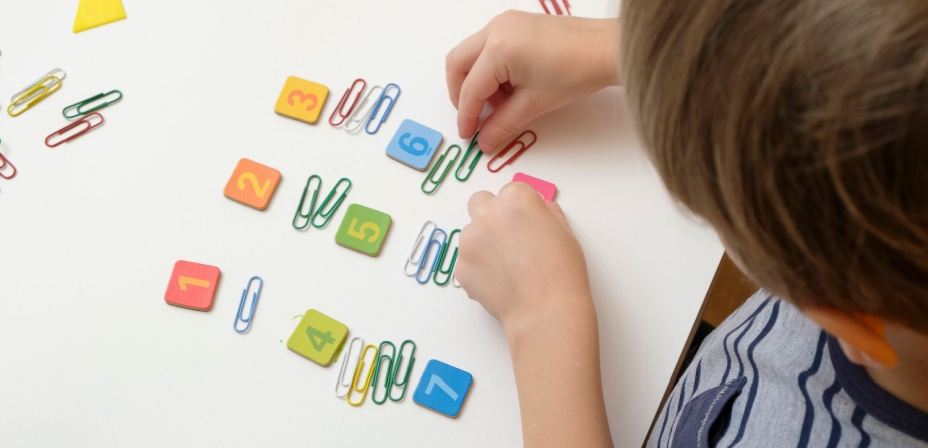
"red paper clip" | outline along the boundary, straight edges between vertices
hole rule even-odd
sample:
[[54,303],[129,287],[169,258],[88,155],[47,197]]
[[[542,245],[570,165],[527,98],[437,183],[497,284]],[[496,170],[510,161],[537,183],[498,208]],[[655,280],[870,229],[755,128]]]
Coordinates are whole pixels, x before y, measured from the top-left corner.
[[[564,5],[563,10],[558,4],[558,0],[549,0],[553,8],[554,15],[564,15],[565,11],[568,16],[572,15],[570,11],[570,7],[569,0],[562,0]],[[546,4],[548,0],[539,0],[539,2],[543,8],[546,14],[552,15],[552,12],[548,8]]]
[[[346,91],[333,112],[329,119],[329,123],[334,127],[340,126],[351,114],[357,105],[366,87],[366,81],[358,77]],[[361,86],[357,93],[354,100],[351,104],[347,111],[344,108],[350,95],[354,91],[355,87],[360,82]],[[333,121],[335,118],[337,114],[342,119],[336,123]]]
[[[102,115],[96,112],[87,115],[50,135],[45,140],[45,144],[50,148],[52,148],[76,138],[98,127],[104,123],[104,119]],[[78,128],[77,131],[68,135],[68,132]],[[50,141],[57,139],[54,143]]]
[[[526,130],[494,156],[487,164],[487,168],[490,172],[495,173],[499,171],[504,167],[514,162],[519,157],[537,141],[537,136],[532,130]],[[494,169],[492,166],[493,162],[501,158],[517,145],[522,146],[510,157],[500,165]],[[527,143],[522,141],[522,138],[527,134],[531,134],[532,140]]]
[[[17,171],[15,167],[9,160],[5,158],[1,152],[0,155],[0,178],[7,179],[7,180],[11,179],[16,176]],[[12,170],[12,174],[6,176],[3,172],[7,166]]]

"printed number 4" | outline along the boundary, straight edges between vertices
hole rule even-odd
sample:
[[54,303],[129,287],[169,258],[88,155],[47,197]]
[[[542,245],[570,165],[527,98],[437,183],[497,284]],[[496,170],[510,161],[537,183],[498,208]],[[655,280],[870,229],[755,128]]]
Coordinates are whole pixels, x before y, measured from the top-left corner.
[[311,326],[307,326],[306,333],[315,350],[322,351],[327,344],[336,342],[334,337],[332,337],[332,333],[331,331],[324,333],[317,329]]
[[292,90],[288,96],[287,100],[289,105],[292,106],[294,105],[294,97],[298,98],[300,104],[304,103],[309,102],[305,110],[307,111],[311,111],[317,107],[318,97],[314,94],[306,94],[299,90]]
[[430,395],[432,391],[433,387],[437,385],[443,391],[454,401],[457,401],[459,395],[447,385],[438,375],[432,374],[425,392],[426,395]]
[[359,229],[354,229],[358,223],[358,218],[353,218],[349,227],[346,233],[351,236],[364,241],[366,236],[366,231],[372,231],[371,235],[367,240],[367,242],[374,242],[379,238],[381,230],[377,224],[370,222],[366,222],[361,225]]
[[255,194],[258,198],[263,198],[270,186],[271,181],[270,179],[266,179],[263,186],[259,186],[259,182],[256,175],[250,172],[245,172],[237,179],[237,185],[240,190],[245,190],[245,181],[250,182],[255,192]]

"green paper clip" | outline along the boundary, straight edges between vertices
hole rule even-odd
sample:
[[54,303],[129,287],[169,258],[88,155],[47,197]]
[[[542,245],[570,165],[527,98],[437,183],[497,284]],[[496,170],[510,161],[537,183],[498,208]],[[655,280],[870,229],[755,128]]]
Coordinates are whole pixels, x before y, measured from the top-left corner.
[[[326,226],[332,216],[339,207],[345,198],[353,183],[347,178],[341,178],[318,207],[311,220],[311,224],[315,227],[320,229]],[[331,200],[336,193],[343,182],[347,182],[347,186],[336,202],[327,209]],[[321,217],[325,219],[322,223],[317,224],[316,219],[317,217]]]
[[[374,403],[378,405],[382,405],[387,401],[393,381],[394,363],[394,359],[397,353],[395,345],[389,341],[383,341],[378,347],[379,357],[374,367],[371,382],[371,398]],[[383,383],[385,392],[384,393],[382,399],[378,400],[377,395],[377,388],[381,381],[379,381],[381,369],[386,371],[386,377]],[[392,349],[392,354],[388,355],[384,353],[384,349],[388,346]],[[386,369],[383,369],[386,358]]]
[[[71,119],[79,117],[86,114],[94,112],[121,101],[123,95],[121,91],[117,90],[113,90],[106,93],[102,93],[66,107],[62,111],[63,116],[67,119]],[[87,110],[84,110],[83,108],[96,102],[102,100],[102,103],[94,105]],[[105,98],[116,95],[115,99],[109,100]],[[73,110],[74,108],[76,113],[69,114],[69,110]]]
[[[440,156],[421,185],[421,190],[427,194],[433,194],[439,187],[446,177],[452,167],[461,153],[461,147],[455,144],[448,147]],[[453,156],[443,170],[441,170],[440,175],[437,180],[435,176],[438,172],[443,162],[452,151],[456,151]],[[427,190],[427,185],[433,186]]]
[[[322,181],[319,176],[314,174],[308,177],[307,181],[305,186],[297,209],[292,222],[293,227],[298,230],[303,230],[309,225],[315,209],[318,194],[321,187]],[[304,214],[302,212],[305,200],[312,181],[314,178],[319,182],[313,192],[308,213]],[[299,218],[302,218],[306,220],[304,224],[300,225],[298,223]]]
[[[394,368],[392,376],[393,382],[388,395],[390,400],[396,402],[402,401],[405,395],[408,382],[415,360],[416,344],[411,340],[407,339],[401,344],[394,363]],[[402,377],[402,383],[396,379],[400,378],[399,373],[403,358],[403,352],[404,348],[407,344],[411,345],[412,349],[409,355],[409,361],[406,368],[405,373]],[[394,387],[401,387],[401,393],[399,397],[394,397],[392,391]]]
[[[456,229],[449,234],[446,245],[444,244],[436,262],[436,270],[433,277],[433,280],[436,285],[445,286],[450,281],[455,266],[458,253],[458,247],[455,245],[453,254],[450,259],[450,263],[446,270],[443,268],[449,249],[452,245],[452,241],[455,235],[459,235],[461,231],[460,229]],[[439,274],[446,275],[445,279],[441,281],[438,280]]]
[[[456,179],[463,182],[469,179],[484,152],[477,146],[477,141],[478,131],[473,137],[456,171],[455,175]],[[465,165],[468,158],[474,149],[475,147],[477,150],[476,154],[468,167],[466,174],[462,178],[461,174],[461,170]]]

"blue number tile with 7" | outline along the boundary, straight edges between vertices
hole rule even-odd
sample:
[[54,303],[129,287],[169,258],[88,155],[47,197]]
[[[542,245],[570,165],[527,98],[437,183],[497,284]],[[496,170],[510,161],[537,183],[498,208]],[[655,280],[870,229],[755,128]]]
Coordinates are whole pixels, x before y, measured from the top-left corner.
[[420,405],[450,417],[457,417],[473,381],[473,377],[470,373],[455,367],[433,359],[428,362],[413,396],[413,401]]

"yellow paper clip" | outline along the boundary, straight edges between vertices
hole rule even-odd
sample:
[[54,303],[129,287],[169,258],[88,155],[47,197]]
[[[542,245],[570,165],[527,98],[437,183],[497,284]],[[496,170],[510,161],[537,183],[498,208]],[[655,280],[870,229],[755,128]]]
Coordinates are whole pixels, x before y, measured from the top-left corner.
[[59,81],[63,81],[66,77],[66,72],[59,68],[54,68],[54,69],[38,78],[38,79],[21,90],[13,95],[11,101],[15,102],[16,98],[21,96],[21,95],[34,88],[35,86],[40,84],[44,80],[49,77],[53,77],[58,78]]
[[[356,407],[362,405],[366,398],[374,369],[374,367],[378,360],[378,349],[375,345],[367,344],[364,348],[359,358],[359,361],[354,374],[351,386],[346,397],[348,404]],[[369,349],[373,350],[373,356],[368,369],[363,383],[359,384],[358,380],[361,376],[365,363],[366,354]],[[351,398],[352,392],[362,393],[360,401],[353,402]]]
[[50,75],[39,80],[39,81],[23,91],[12,99],[12,103],[8,107],[7,112],[12,117],[17,117],[61,88],[62,82],[61,78]]
[[[418,236],[413,245],[405,263],[403,273],[409,277],[413,277],[417,274],[421,260],[425,253],[428,242],[433,230],[437,229],[437,224],[429,219],[423,225]],[[410,267],[414,268],[410,273]]]
[[[355,336],[351,339],[342,355],[342,363],[335,387],[335,395],[339,398],[345,398],[350,391],[353,379],[352,377],[345,378],[345,373],[354,372],[360,359],[361,351],[364,346],[363,338]],[[358,344],[358,349],[356,353],[354,349],[356,341]],[[343,387],[345,392],[339,392]]]

